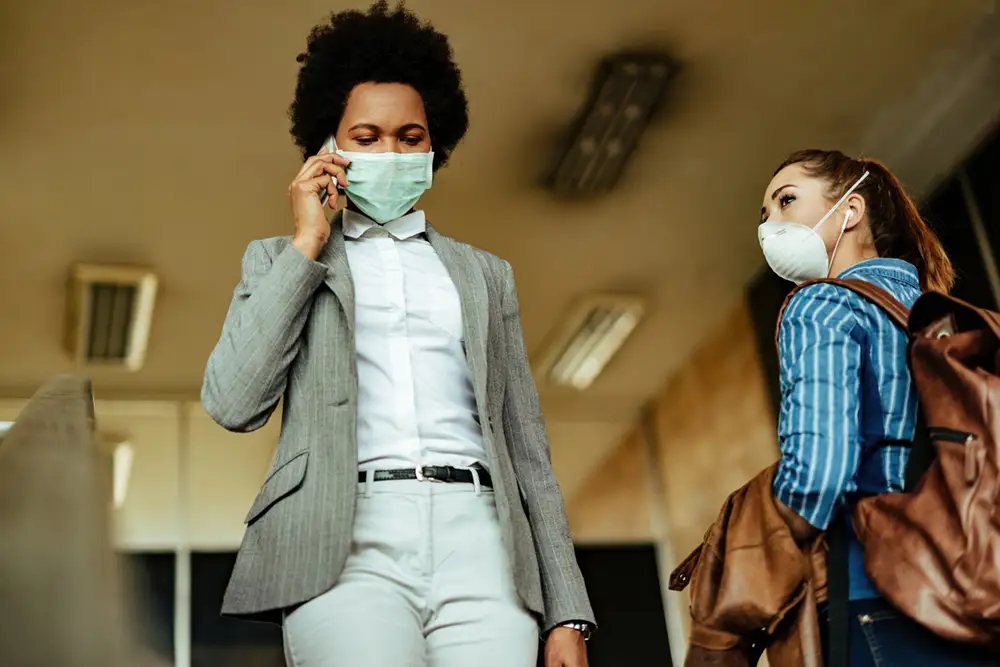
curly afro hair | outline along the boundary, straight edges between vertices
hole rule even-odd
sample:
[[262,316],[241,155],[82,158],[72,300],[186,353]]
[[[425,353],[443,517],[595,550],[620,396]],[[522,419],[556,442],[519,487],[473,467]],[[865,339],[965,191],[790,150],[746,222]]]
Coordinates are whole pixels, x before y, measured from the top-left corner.
[[306,52],[296,58],[301,64],[294,100],[290,108],[291,134],[304,156],[314,155],[339,124],[351,91],[362,82],[401,83],[412,86],[422,97],[435,153],[434,169],[443,166],[468,129],[468,106],[459,71],[447,38],[400,4],[392,10],[385,0],[379,0],[365,12],[354,10],[333,13],[327,22],[314,28],[309,36]]

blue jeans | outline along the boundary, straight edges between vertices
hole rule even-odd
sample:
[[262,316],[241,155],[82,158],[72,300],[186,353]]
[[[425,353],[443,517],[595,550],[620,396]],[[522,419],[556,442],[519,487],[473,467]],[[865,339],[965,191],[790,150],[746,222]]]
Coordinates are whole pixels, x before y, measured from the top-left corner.
[[[899,612],[883,599],[850,601],[850,667],[1000,667],[1000,656],[990,656],[979,649],[943,640]],[[821,609],[820,624],[825,657],[827,654],[827,613]]]

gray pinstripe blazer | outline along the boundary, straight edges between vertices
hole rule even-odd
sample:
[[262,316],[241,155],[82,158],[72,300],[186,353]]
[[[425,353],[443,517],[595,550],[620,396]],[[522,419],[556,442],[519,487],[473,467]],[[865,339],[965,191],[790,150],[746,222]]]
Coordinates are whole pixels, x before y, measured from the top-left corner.
[[[267,620],[280,619],[280,610],[309,600],[334,587],[350,550],[357,478],[356,412],[357,382],[354,335],[354,292],[341,225],[334,219],[332,237],[315,263],[292,248],[288,237],[251,242],[244,257],[242,273],[219,340],[208,361],[202,392],[202,404],[217,423],[232,431],[250,432],[263,426],[284,397],[281,435],[272,468],[246,518],[247,529],[224,600],[223,614]],[[538,615],[544,630],[568,620],[594,620],[582,576],[577,565],[560,489],[552,470],[546,432],[524,344],[512,271],[508,262],[439,234],[428,226],[428,238],[451,275],[459,293],[463,312],[466,354],[471,371],[505,547],[513,567],[517,590],[525,606]]]

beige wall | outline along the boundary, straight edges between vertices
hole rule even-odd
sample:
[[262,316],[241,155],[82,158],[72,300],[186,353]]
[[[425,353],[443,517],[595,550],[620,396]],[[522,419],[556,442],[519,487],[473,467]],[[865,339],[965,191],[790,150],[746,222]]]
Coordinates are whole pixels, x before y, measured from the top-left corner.
[[772,409],[757,351],[753,328],[746,308],[742,304],[697,351],[686,366],[665,389],[656,406],[656,425],[666,519],[675,559],[680,559],[699,544],[707,527],[714,521],[726,496],[776,460],[778,452]]
[[652,515],[653,490],[648,482],[648,460],[644,441],[634,429],[567,501],[567,511],[575,541],[579,543],[619,543],[650,542],[655,540],[655,528]]
[[[652,404],[655,452],[649,452],[639,423],[566,501],[575,539],[583,542],[652,541],[657,533],[653,503],[662,494],[661,512],[675,561],[696,547],[728,494],[777,458],[775,427],[749,315],[742,303],[701,346]],[[648,471],[649,461],[659,462],[659,480],[651,480]]]

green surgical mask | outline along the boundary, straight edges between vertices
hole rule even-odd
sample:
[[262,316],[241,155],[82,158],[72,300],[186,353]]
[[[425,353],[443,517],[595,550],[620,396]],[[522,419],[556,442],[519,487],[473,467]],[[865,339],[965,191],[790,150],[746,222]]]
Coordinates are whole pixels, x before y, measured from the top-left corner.
[[345,189],[348,197],[364,214],[377,223],[384,224],[404,216],[431,186],[433,179],[433,152],[409,153],[387,153],[347,152],[335,148],[336,153],[352,161],[346,170],[349,184]]

